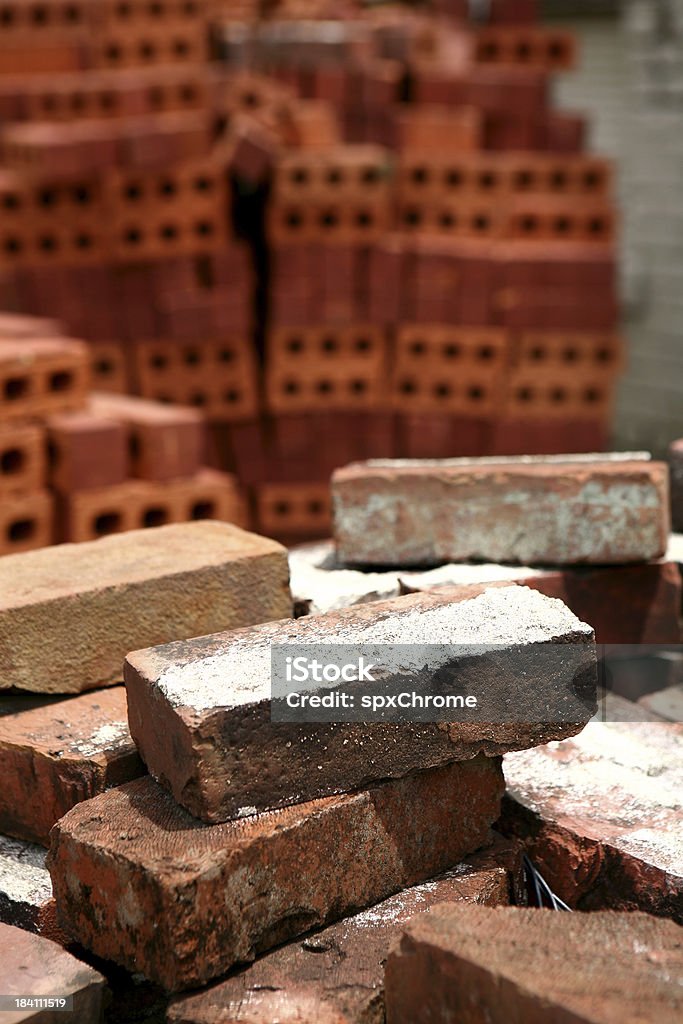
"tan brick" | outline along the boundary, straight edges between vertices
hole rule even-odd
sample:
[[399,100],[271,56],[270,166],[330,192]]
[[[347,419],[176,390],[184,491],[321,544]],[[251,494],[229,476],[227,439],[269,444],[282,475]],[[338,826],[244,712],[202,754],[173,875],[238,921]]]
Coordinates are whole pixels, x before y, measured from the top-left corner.
[[659,920],[637,913],[598,912],[590,914],[564,914],[551,911],[514,907],[497,908],[444,904],[415,917],[406,927],[388,959],[385,976],[387,1024],[412,1024],[419,1020],[449,1020],[463,1024],[529,1022],[540,1024],[570,1021],[576,1024],[621,1024],[625,1021],[656,1021],[660,1024],[677,1024],[683,1012],[683,930],[672,922]]
[[273,1020],[309,1021],[318,1024],[367,1024],[382,1019],[384,998],[383,987],[384,966],[392,940],[400,935],[401,929],[413,915],[443,903],[473,903],[488,906],[506,905],[521,889],[521,858],[519,848],[497,838],[494,842],[437,878],[405,890],[359,914],[343,920],[292,944],[279,948],[256,961],[250,968],[201,992],[181,996],[172,1002],[167,1013],[168,1024],[272,1024]]
[[341,562],[372,565],[427,565],[470,560],[535,564],[614,563],[646,561],[664,555],[669,529],[667,464],[619,455],[602,455],[475,459],[377,461],[352,464],[335,472],[332,479],[333,509],[338,558]]
[[72,809],[54,828],[48,861],[62,926],[89,949],[173,990],[199,985],[293,936],[384,899],[393,893],[444,871],[487,841],[488,828],[498,811],[502,782],[498,760],[480,757],[344,796],[324,799],[222,825],[206,826],[192,818],[148,777],[125,785]]
[[[0,923],[0,947],[4,951],[0,963],[0,989],[5,997],[73,997],[72,1018],[82,1024],[99,1024],[102,1016],[105,979],[96,971],[69,953],[56,943],[13,926]],[[7,1024],[21,1024],[56,1019],[58,1012],[27,1007],[2,1014]]]
[[0,832],[47,845],[49,832],[53,824],[76,803],[143,774],[144,769],[128,730],[126,694],[122,686],[105,690],[93,691],[65,700],[56,700],[27,696],[4,698],[0,720],[0,771],[4,783],[0,795]]
[[0,660],[4,667],[0,686],[50,693],[75,693],[120,680],[125,653],[139,647],[285,616],[291,612],[286,553],[280,545],[224,523],[197,522],[128,533],[75,547],[66,544],[0,561]]
[[[594,714],[595,658],[591,628],[580,622],[562,604],[520,587],[488,589],[474,597],[447,591],[403,597],[340,611],[206,637],[129,654],[125,668],[131,732],[151,773],[194,815],[210,823],[234,817],[247,805],[262,810],[344,791],[376,781],[484,753],[494,755],[573,734]],[[406,688],[426,693],[445,665],[459,665],[461,687],[473,658],[471,644],[496,644],[493,654],[476,656],[476,681],[464,688],[479,695],[479,709],[460,718],[447,710],[451,724],[420,721],[352,722],[271,722],[271,645],[357,645],[389,644],[388,636],[403,644],[444,645],[425,670],[385,670]],[[501,715],[506,692],[513,692],[530,668],[526,658],[520,665],[520,653],[543,641],[566,643],[567,663],[544,663],[545,670],[525,699],[520,695],[512,718]],[[576,685],[575,700],[567,699]],[[359,684],[347,688],[365,692]]]

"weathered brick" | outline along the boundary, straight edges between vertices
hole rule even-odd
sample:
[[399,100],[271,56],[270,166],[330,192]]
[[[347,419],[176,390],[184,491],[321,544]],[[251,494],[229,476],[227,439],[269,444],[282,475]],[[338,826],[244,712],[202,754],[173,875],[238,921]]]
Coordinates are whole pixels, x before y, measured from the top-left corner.
[[76,803],[143,774],[144,769],[128,730],[125,688],[120,686],[86,693],[64,700],[29,696],[5,697],[0,707],[0,774],[4,781],[0,794],[0,831],[16,837],[48,845],[48,834],[53,824]]
[[227,524],[205,521],[131,532],[76,546],[62,545],[31,553],[4,557],[0,562],[0,662],[3,666],[0,689],[12,687],[44,693],[76,693],[121,680],[124,654],[141,646],[287,616],[291,613],[286,552],[279,544]]
[[497,759],[479,757],[347,795],[329,798],[216,826],[206,826],[186,814],[152,779],[142,778],[73,808],[54,828],[48,861],[62,926],[84,946],[173,990],[200,985],[291,937],[379,901],[398,891],[444,871],[487,841],[488,828],[498,811],[503,781]]
[[546,564],[591,563],[604,564],[643,561],[660,557],[666,549],[669,526],[667,465],[642,459],[594,455],[513,459],[372,462],[352,464],[335,472],[332,479],[333,506],[338,557],[343,563],[375,565],[426,565],[471,559]]
[[[125,667],[131,733],[150,772],[191,814],[214,823],[238,816],[246,806],[264,810],[339,792],[483,753],[490,756],[574,734],[594,714],[595,658],[592,629],[579,621],[565,606],[521,587],[491,588],[473,597],[466,591],[412,595],[331,613],[229,632],[128,654]],[[447,665],[459,667],[461,685],[473,660],[471,644],[495,644],[494,650],[476,655],[476,690],[481,704],[461,722],[399,722],[272,723],[271,718],[271,644],[386,644],[394,636],[400,644],[442,644],[443,655],[406,681],[406,668],[397,677],[408,688],[425,692]],[[517,703],[512,718],[501,717],[506,692],[512,692],[530,668],[519,652],[532,654],[535,644],[556,642],[573,644],[568,662],[544,662],[541,676]]]
[[167,1024],[217,1024],[228,1020],[235,1024],[272,1024],[273,1020],[311,1021],[320,1024],[366,1024],[383,1019],[383,970],[391,943],[411,917],[441,903],[472,903],[490,906],[506,905],[521,892],[521,860],[519,848],[496,837],[493,843],[439,877],[403,891],[377,905],[296,942],[277,949],[256,961],[250,968],[203,991],[176,998],[167,1011]]
[[563,914],[550,911],[515,907],[493,908],[471,905],[443,904],[413,918],[389,956],[385,976],[387,1024],[407,1024],[429,1020],[456,1021],[460,1024],[509,1024],[513,1021],[555,1024],[560,1020],[577,1024],[613,1024],[639,1020],[675,1024],[683,1013],[683,930],[675,924],[638,913]]
[[22,928],[63,944],[69,941],[56,923],[56,906],[52,891],[51,880],[45,864],[46,851],[41,847],[22,840],[0,835],[0,922]]
[[[4,951],[0,963],[0,990],[4,996],[73,997],[73,1019],[82,1024],[99,1024],[102,1015],[105,980],[97,971],[74,957],[55,942],[11,925],[0,924],[0,947]],[[33,1006],[3,1014],[8,1024],[19,1024],[56,1019],[57,1013],[49,1010],[37,1011]]]
[[508,789],[501,824],[503,830],[524,840],[529,853],[552,888],[569,905],[583,911],[607,908],[622,910],[638,909],[683,922],[683,818],[679,798],[683,783],[683,725],[654,721],[590,723],[580,735],[558,744],[508,755],[504,765]]

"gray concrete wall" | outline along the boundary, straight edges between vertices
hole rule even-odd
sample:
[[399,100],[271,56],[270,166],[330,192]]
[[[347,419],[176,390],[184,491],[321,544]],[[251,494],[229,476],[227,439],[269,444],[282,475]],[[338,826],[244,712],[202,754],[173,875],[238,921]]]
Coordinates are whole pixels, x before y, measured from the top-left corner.
[[613,440],[616,447],[647,447],[660,455],[672,439],[683,436],[683,0],[629,0],[614,17],[563,19],[578,34],[582,57],[579,71],[560,77],[554,89],[558,106],[586,111],[591,119],[590,149],[618,160],[618,194],[621,211],[621,267],[624,333],[629,343],[629,364],[621,384],[615,414]]

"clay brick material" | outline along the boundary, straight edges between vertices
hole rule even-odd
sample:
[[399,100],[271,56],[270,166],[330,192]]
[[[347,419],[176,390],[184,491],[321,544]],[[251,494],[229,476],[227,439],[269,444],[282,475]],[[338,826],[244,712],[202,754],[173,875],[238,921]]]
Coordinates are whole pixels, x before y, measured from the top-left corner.
[[205,468],[192,476],[168,481],[129,480],[120,485],[92,490],[73,492],[59,502],[58,525],[63,540],[74,542],[90,541],[109,535],[126,531],[200,520],[212,519],[241,526],[247,526],[247,514],[243,495],[234,477],[230,474]]
[[123,686],[78,695],[68,700],[57,700],[34,697],[4,697],[0,719],[0,768],[4,782],[0,798],[0,833],[47,845],[49,832],[53,824],[75,804],[145,773],[128,730],[126,697]]
[[78,548],[62,545],[25,555],[5,558],[0,562],[0,657],[4,666],[1,686],[48,693],[75,693],[120,680],[125,653],[140,646],[286,616],[291,613],[286,552],[277,544],[223,523],[207,522],[168,526],[104,539]]
[[45,338],[58,336],[62,333],[60,325],[56,321],[45,318],[2,312],[0,316],[0,337],[15,340],[19,338]]
[[328,484],[304,482],[300,483],[291,482],[287,483],[265,483],[256,489],[256,515],[259,530],[266,535],[283,538],[321,536],[328,535],[331,524],[331,505]]
[[551,70],[567,70],[573,68],[576,62],[576,38],[571,32],[557,29],[535,27],[512,27],[495,25],[477,30],[475,40],[475,59],[483,63],[506,64],[517,64]]
[[598,418],[607,422],[612,407],[616,382],[614,376],[599,368],[595,371],[567,372],[566,367],[551,364],[540,370],[528,362],[510,371],[502,387],[501,404],[505,415],[511,419],[548,420],[585,419],[592,421]]
[[0,495],[4,496],[13,493],[23,493],[41,490],[46,482],[46,464],[44,430],[36,424],[19,422],[0,425]]
[[504,763],[508,790],[501,822],[502,830],[523,840],[531,857],[551,887],[569,906],[581,910],[641,910],[683,922],[683,860],[680,839],[683,823],[678,795],[682,782],[683,725],[643,720],[636,722],[591,722],[581,735],[557,745],[509,755]]
[[198,986],[290,938],[386,898],[393,893],[441,873],[487,841],[489,825],[496,815],[502,789],[502,777],[497,759],[477,758],[349,795],[320,800],[218,826],[206,826],[192,818],[149,778],[134,781],[72,809],[54,828],[48,863],[63,928],[93,952],[143,974],[172,991]]
[[88,360],[87,347],[84,343],[59,338],[41,339],[25,339],[16,341],[0,340],[0,420],[39,416],[55,412],[74,410],[83,407],[88,384]]
[[46,851],[35,844],[0,835],[0,920],[2,924],[15,926],[65,945],[69,940],[56,923],[56,905],[53,897],[50,877],[45,865]]
[[332,479],[333,507],[338,558],[343,562],[372,565],[425,565],[471,560],[552,564],[592,563],[605,564],[642,561],[660,557],[666,548],[669,525],[667,466],[663,463],[597,455],[473,460],[383,461],[353,464],[335,472]]
[[670,469],[672,516],[672,526],[675,531],[683,532],[683,439],[672,443],[669,448],[668,458]]
[[[493,589],[472,598],[444,590],[437,593],[414,595],[346,610],[207,637],[129,654],[125,668],[131,733],[150,772],[194,815],[210,823],[236,817],[246,805],[262,810],[349,790],[369,783],[484,753],[490,756],[574,733],[593,714],[595,671],[592,629],[579,621],[561,604],[520,587]],[[481,721],[452,722],[447,729],[436,723],[272,723],[271,718],[271,644],[386,643],[387,636],[399,638],[401,644],[421,643],[444,644],[443,658],[421,672],[411,673],[412,688],[425,691],[446,662],[468,663],[456,646],[473,640],[498,644],[495,670],[484,653],[478,660],[478,676],[486,677],[489,696],[497,685],[515,687],[519,680],[519,652],[539,642],[564,642],[582,644],[571,652],[581,663],[550,668],[527,701],[521,701],[514,720]],[[503,632],[500,623],[505,617],[534,625]],[[564,705],[576,670],[579,701]],[[562,707],[572,707],[577,722],[570,722]]]
[[497,838],[488,846],[436,879],[400,892],[379,904],[312,935],[267,954],[243,972],[204,991],[185,995],[173,1000],[167,1012],[167,1024],[217,1024],[228,1019],[235,1024],[270,1024],[276,1019],[310,1020],[320,1024],[349,1024],[373,1021],[383,1014],[383,987],[384,965],[392,941],[399,936],[402,928],[414,914],[443,903],[472,903],[487,906],[505,906],[520,889],[521,861],[518,848]]
[[86,412],[56,414],[46,420],[46,428],[50,467],[50,484],[56,491],[66,492],[110,486],[121,483],[128,475],[128,441],[125,428],[122,423]]
[[[97,1024],[102,1019],[105,979],[96,971],[50,940],[10,925],[0,924],[0,944],[3,954],[0,970],[0,987],[5,996],[64,997],[73,997],[73,1017],[84,1024]],[[37,1014],[34,1007],[11,1012],[7,1019],[9,1024],[21,1024],[48,1018],[46,1012]]]
[[54,543],[55,521],[54,500],[52,494],[46,489],[5,496],[0,504],[0,554],[4,555],[31,551]]
[[131,475],[148,480],[162,481],[191,476],[200,469],[205,447],[205,432],[203,415],[197,410],[166,406],[134,397],[101,393],[90,395],[89,410],[97,417],[125,424],[131,463]]
[[90,341],[89,345],[91,382],[94,389],[107,392],[124,393],[129,390],[126,354],[121,344],[107,341]]
[[437,1019],[469,1024],[485,1020],[491,1024],[507,1024],[511,1021],[555,1022],[565,1020],[583,1024],[618,1024],[625,1020],[656,1020],[662,1024],[676,1024],[683,1010],[680,981],[683,976],[682,929],[671,922],[659,921],[642,914],[595,913],[566,915],[552,911],[513,907],[499,908],[443,904],[413,918],[393,947],[385,972],[387,1024],[410,1024],[417,1020]]

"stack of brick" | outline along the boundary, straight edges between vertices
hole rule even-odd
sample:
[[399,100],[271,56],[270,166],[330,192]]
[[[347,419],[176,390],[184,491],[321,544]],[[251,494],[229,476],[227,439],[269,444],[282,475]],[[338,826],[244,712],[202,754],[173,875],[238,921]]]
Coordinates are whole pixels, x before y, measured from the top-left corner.
[[57,325],[18,316],[0,318],[0,494],[3,500],[0,521],[0,555],[63,542],[88,540],[126,530],[201,519],[215,519],[244,524],[248,512],[234,476],[206,467],[206,426],[203,414],[196,409],[170,406],[137,398],[89,391],[89,361],[86,343],[61,337]]

